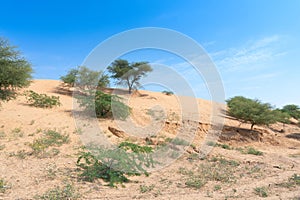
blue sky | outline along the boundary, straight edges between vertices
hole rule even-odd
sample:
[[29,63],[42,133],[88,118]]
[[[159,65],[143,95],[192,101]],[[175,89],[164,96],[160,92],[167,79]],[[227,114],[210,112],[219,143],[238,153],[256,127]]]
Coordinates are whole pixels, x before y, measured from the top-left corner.
[[[285,1],[273,0],[245,0],[241,1],[231,0],[186,0],[141,0],[84,1],[79,2],[73,1],[21,1],[12,0],[8,1],[1,1],[0,24],[0,36],[8,38],[12,44],[17,45],[26,57],[33,65],[35,71],[34,78],[45,79],[57,79],[71,68],[81,64],[90,51],[101,42],[111,36],[120,32],[135,28],[146,27],[159,27],[173,29],[189,36],[203,46],[217,67],[224,83],[226,98],[238,95],[260,99],[279,107],[291,103],[300,104],[300,94],[298,88],[300,84],[300,22],[300,1],[296,0]],[[140,51],[123,57],[133,61],[146,60],[176,67],[183,65],[183,60],[173,55],[156,51]],[[199,97],[209,99],[208,92],[202,89],[203,80],[191,76],[190,81]]]

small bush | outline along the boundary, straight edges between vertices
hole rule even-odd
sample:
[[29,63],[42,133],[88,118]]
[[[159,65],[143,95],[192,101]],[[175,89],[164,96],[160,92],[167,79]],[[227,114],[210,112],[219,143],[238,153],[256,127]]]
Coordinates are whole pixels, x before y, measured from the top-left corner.
[[231,148],[229,145],[225,144],[217,144],[217,146],[222,148],[225,149],[230,150]]
[[80,177],[85,181],[92,182],[98,178],[102,179],[107,182],[109,187],[114,187],[116,183],[125,183],[129,181],[126,175],[140,175],[141,173],[148,174],[144,167],[150,167],[154,165],[154,162],[150,154],[152,152],[152,148],[147,146],[141,146],[128,142],[124,142],[119,145],[119,148],[115,149],[96,148],[92,148],[93,155],[91,152],[81,152],[77,161],[77,166],[81,168],[82,172],[81,171]]
[[35,107],[46,108],[51,108],[57,106],[61,106],[60,99],[59,101],[59,96],[49,96],[45,94],[39,94],[31,90],[30,91],[26,91],[25,94],[26,97],[28,102],[33,106]]
[[118,119],[125,120],[130,114],[130,110],[131,110],[127,105],[122,102],[122,98],[116,95],[107,94],[100,91],[96,91],[94,95],[93,95],[91,91],[89,95],[79,95],[76,97],[81,107],[84,107],[86,111],[90,111],[95,112],[97,117],[103,118],[114,117]]
[[169,96],[175,94],[171,91],[165,91],[167,90],[163,91],[162,92],[162,93]]
[[35,196],[35,199],[44,200],[75,200],[80,198],[80,196],[76,191],[74,187],[70,184],[66,184],[66,185],[62,187],[62,188],[58,186],[53,189],[51,189],[46,192],[42,195],[39,195]]
[[259,155],[263,155],[263,152],[260,151],[253,148],[254,147],[250,147],[246,150],[246,154]]
[[[51,146],[61,146],[61,145],[69,142],[69,136],[60,134],[60,133],[53,130],[48,130],[44,132],[44,136],[38,139],[34,140],[34,142],[33,143],[29,145],[33,150],[33,154],[38,155],[42,153],[45,153],[45,150]],[[56,154],[54,148],[54,152],[52,152],[52,153]]]
[[255,195],[256,194],[261,197],[265,197],[263,198],[268,197],[268,193],[266,188],[264,187],[258,187],[254,188]]

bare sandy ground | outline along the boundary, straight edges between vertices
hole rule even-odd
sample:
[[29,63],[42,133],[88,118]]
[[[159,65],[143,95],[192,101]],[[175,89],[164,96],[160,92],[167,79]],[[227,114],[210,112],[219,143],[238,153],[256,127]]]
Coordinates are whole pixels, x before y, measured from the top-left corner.
[[[267,196],[263,199],[300,199],[300,186],[290,181],[294,174],[300,175],[300,142],[299,138],[300,128],[295,125],[286,125],[284,134],[280,132],[282,125],[276,124],[269,127],[257,127],[252,133],[248,129],[250,124],[241,124],[234,119],[226,118],[223,130],[218,142],[229,145],[230,149],[225,149],[220,146],[215,147],[209,154],[206,159],[200,160],[193,157],[196,152],[190,147],[181,157],[162,169],[151,173],[148,177],[144,176],[130,177],[131,182],[116,188],[107,187],[101,180],[91,183],[79,181],[76,164],[78,153],[84,144],[82,138],[81,127],[76,122],[72,114],[73,101],[72,94],[62,88],[60,81],[48,80],[35,80],[28,89],[36,92],[59,96],[62,106],[50,109],[36,108],[28,105],[24,96],[20,96],[16,99],[6,103],[2,103],[0,113],[0,179],[5,180],[5,193],[0,192],[0,199],[33,199],[35,195],[40,195],[57,186],[63,186],[68,183],[73,185],[77,193],[81,195],[80,199],[258,199],[263,198],[255,193],[255,188],[264,188],[267,192]],[[122,130],[131,137],[139,138],[141,141],[150,136],[158,141],[175,137],[184,121],[195,127],[192,132],[196,135],[191,142],[195,146],[201,146],[211,126],[211,117],[221,117],[211,115],[212,102],[200,99],[191,99],[186,97],[168,96],[161,93],[145,91],[131,95],[122,95],[132,108],[131,121],[137,128],[131,129],[122,124],[109,119],[97,120],[98,125],[103,131],[109,142],[116,143],[126,139],[117,137],[107,129],[111,127]],[[29,154],[32,150],[29,144],[42,136],[42,131],[51,129],[70,136],[70,143],[57,147],[58,155],[39,157]],[[215,168],[220,171],[219,177],[228,178],[228,182],[216,179],[207,181],[199,190],[189,186],[188,181],[197,177],[196,170],[207,168],[207,173],[212,172],[218,159],[237,162],[238,166],[225,165],[221,168]],[[262,152],[261,156],[246,154],[240,150],[252,147]],[[195,172],[194,177],[182,171],[190,171]],[[147,191],[141,189],[149,186]],[[215,107],[221,109],[220,104]]]

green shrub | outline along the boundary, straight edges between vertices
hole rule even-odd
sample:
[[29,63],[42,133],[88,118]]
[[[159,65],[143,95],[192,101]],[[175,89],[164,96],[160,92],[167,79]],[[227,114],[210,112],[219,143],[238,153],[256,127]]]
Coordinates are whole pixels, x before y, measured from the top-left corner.
[[249,147],[246,151],[245,153],[247,154],[258,155],[263,155],[263,152],[260,151],[253,148],[254,147]]
[[103,118],[112,117],[112,116],[118,119],[122,119],[123,120],[127,118],[130,114],[130,108],[122,102],[122,98],[116,95],[107,94],[100,91],[96,91],[94,95],[90,92],[89,91],[89,95],[80,95],[76,96],[77,99],[80,104],[80,106],[85,108],[87,110],[85,111],[90,111],[95,112],[97,117]]
[[59,96],[49,96],[45,94],[39,94],[31,90],[30,91],[26,91],[25,94],[26,97],[28,102],[33,106],[35,107],[46,108],[51,108],[57,106],[61,106],[60,99],[59,101]]
[[147,175],[146,167],[154,167],[154,162],[150,153],[153,151],[151,147],[145,146],[141,146],[128,142],[124,142],[119,145],[119,148],[115,149],[111,149],[99,148],[91,147],[91,152],[81,152],[77,161],[77,165],[82,171],[80,177],[85,181],[92,182],[98,178],[102,179],[107,182],[108,182],[108,186],[114,187],[116,183],[125,183],[129,181],[126,175],[139,175],[143,173]]
[[162,92],[162,93],[169,96],[175,94],[171,91],[165,91],[167,90],[163,91]]

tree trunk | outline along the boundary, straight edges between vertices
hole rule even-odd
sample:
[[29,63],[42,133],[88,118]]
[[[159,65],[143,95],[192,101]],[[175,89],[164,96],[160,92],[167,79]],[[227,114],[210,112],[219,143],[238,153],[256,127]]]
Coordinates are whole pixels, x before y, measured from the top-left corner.
[[251,130],[253,130],[253,128],[255,124],[253,124],[255,123],[251,124]]
[[132,92],[132,88],[133,87],[129,86],[129,91],[128,91],[130,95]]

